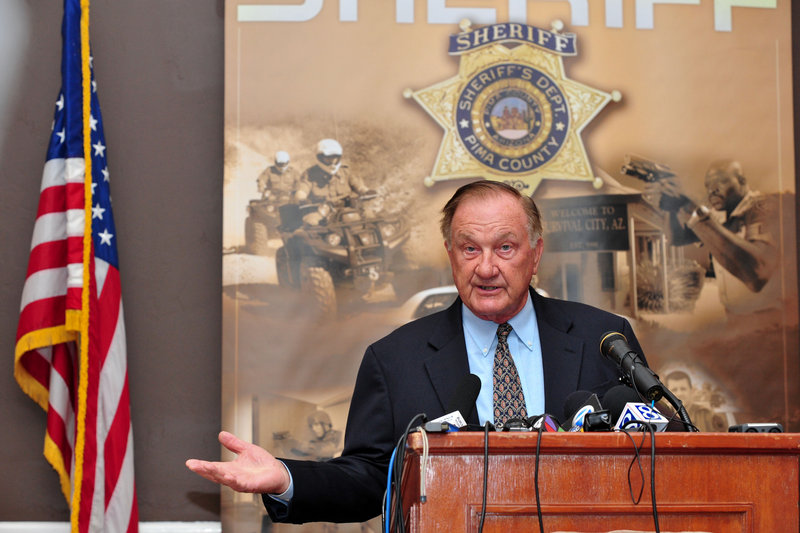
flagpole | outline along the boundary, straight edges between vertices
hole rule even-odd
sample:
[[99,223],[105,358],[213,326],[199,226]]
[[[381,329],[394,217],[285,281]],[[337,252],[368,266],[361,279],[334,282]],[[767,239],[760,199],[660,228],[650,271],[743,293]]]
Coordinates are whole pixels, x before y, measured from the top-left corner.
[[[80,23],[81,57],[82,121],[84,172],[84,222],[83,245],[83,277],[80,324],[79,386],[78,391],[77,428],[75,462],[75,472],[71,506],[71,533],[80,533],[80,517],[84,475],[84,457],[86,441],[86,412],[88,403],[90,298],[92,237],[92,169],[91,146],[91,80],[89,30],[89,0],[81,0],[80,5],[81,12]],[[87,526],[91,517],[86,517]]]

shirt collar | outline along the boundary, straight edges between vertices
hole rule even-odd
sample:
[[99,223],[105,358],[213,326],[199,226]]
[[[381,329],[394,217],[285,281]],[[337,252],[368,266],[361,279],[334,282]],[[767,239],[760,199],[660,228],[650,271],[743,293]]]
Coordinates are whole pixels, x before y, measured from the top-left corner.
[[[513,327],[513,332],[522,344],[532,351],[534,350],[538,333],[538,327],[530,293],[525,304],[519,312],[507,322]],[[489,347],[496,341],[497,323],[479,318],[462,303],[462,315],[465,328],[475,344],[479,347]],[[485,352],[483,356],[488,356],[490,352]]]
[[749,190],[744,197],[740,201],[731,213],[730,218],[744,215],[747,211],[751,209],[757,198],[761,194],[756,191]]

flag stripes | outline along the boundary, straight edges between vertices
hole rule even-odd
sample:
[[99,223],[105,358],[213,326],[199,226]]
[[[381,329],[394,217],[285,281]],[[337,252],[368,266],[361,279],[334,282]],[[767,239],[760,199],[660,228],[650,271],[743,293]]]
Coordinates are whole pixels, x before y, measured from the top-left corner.
[[116,246],[116,231],[111,210],[105,141],[88,51],[88,0],[64,0],[62,75],[62,89],[57,100],[54,121],[41,183],[39,203],[32,237],[27,274],[21,300],[15,357],[15,376],[21,388],[47,412],[44,455],[59,475],[60,486],[71,508],[72,533],[138,532],[138,515],[134,478],[133,451],[124,321]]

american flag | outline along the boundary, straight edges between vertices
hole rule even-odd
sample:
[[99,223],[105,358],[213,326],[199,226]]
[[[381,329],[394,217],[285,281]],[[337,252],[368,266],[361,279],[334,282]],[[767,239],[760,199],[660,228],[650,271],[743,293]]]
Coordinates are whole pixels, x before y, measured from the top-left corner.
[[116,233],[111,210],[105,140],[89,50],[88,0],[65,0],[63,21],[62,86],[56,104],[53,127],[46,156],[25,284],[23,290],[15,354],[15,376],[21,388],[47,412],[44,455],[59,475],[62,490],[70,506],[72,533],[138,532],[138,518],[133,461],[133,441],[129,404],[125,335],[116,244]]

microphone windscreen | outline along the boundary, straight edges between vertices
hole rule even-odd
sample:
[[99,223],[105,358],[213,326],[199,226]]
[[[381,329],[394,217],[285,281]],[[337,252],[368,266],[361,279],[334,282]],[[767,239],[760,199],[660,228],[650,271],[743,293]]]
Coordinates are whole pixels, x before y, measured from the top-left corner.
[[608,390],[601,401],[602,406],[610,411],[612,421],[617,421],[621,415],[627,403],[633,403],[642,402],[638,393],[631,387],[624,385],[617,385]]
[[563,416],[563,420],[570,421],[579,408],[586,404],[592,394],[590,391],[580,390],[572,393],[566,398],[564,406]]
[[619,353],[620,348],[624,352],[627,347],[627,339],[621,333],[610,331],[603,334],[600,344],[600,350],[603,355],[619,364]]
[[466,421],[475,407],[475,403],[480,391],[481,385],[480,378],[474,374],[469,374],[460,382],[455,392],[447,405],[446,413],[450,413],[458,410]]

